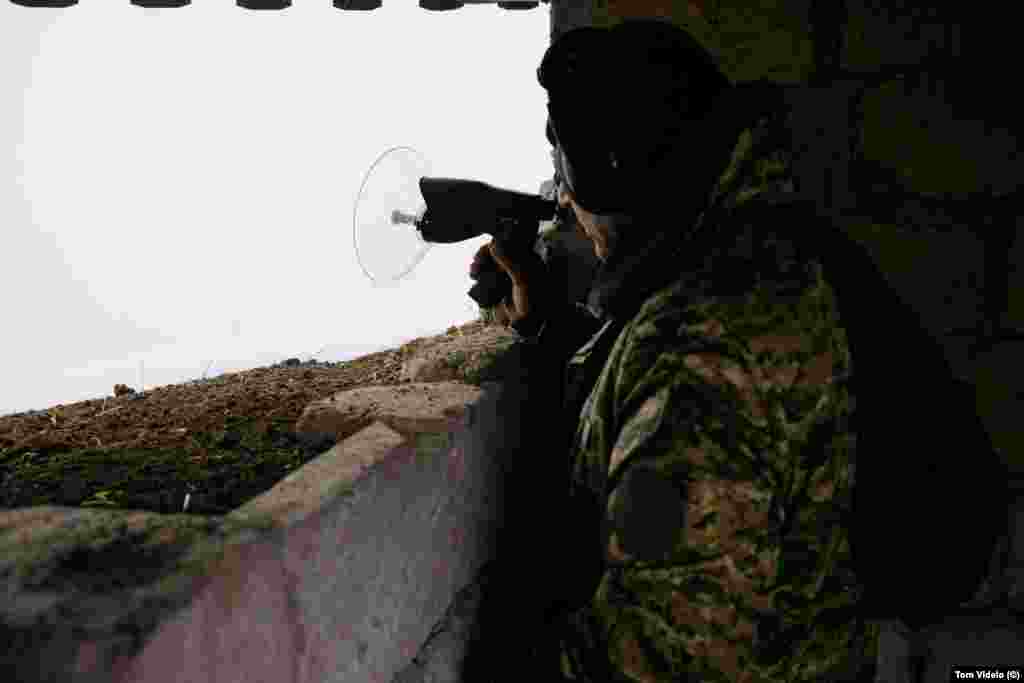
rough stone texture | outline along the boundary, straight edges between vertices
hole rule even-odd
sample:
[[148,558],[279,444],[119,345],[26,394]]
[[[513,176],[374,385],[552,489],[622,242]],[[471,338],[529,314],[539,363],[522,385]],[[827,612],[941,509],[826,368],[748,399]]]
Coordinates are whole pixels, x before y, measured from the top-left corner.
[[[449,339],[427,338],[415,339],[403,345],[402,351],[406,358],[402,361],[401,386],[372,386],[356,388],[310,404],[296,424],[295,433],[309,443],[333,443],[344,439],[378,420],[405,435],[442,428],[440,420],[459,419],[462,414],[461,404],[470,403],[479,396],[479,390],[471,385],[483,380],[497,380],[507,377],[515,355],[507,353],[519,337],[515,332],[496,325],[481,328],[472,334],[466,334]],[[442,414],[435,414],[433,408],[443,393],[447,402],[455,407]]]
[[443,381],[439,382],[419,382],[402,386],[380,386],[362,387],[343,392],[327,399],[310,404],[296,424],[294,432],[304,440],[315,441],[328,438],[338,443],[378,420],[406,437],[422,432],[443,431],[454,420],[461,420],[465,412],[465,406],[480,397],[480,389],[464,383]]
[[404,382],[416,382],[470,381],[475,374],[491,369],[503,350],[507,349],[518,338],[515,332],[497,325],[482,328],[474,334],[466,335],[431,345],[419,345],[416,340],[406,345],[409,349],[410,357],[403,361],[401,377]]
[[115,397],[119,397],[128,394],[132,394],[136,393],[134,389],[124,384],[115,384],[113,391]]

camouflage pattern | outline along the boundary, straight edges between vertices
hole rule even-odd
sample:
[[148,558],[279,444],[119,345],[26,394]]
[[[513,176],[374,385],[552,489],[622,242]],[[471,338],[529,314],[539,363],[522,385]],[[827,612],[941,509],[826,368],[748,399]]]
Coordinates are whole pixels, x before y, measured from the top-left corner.
[[[571,498],[601,501],[592,525],[600,530],[603,566],[590,601],[557,620],[561,675],[573,681],[711,681],[734,682],[872,680],[879,627],[853,614],[862,589],[853,576],[847,528],[855,469],[855,439],[848,426],[854,403],[847,384],[853,365],[828,274],[777,226],[746,209],[793,193],[785,113],[763,118],[741,133],[729,164],[696,221],[672,226],[610,258],[598,273],[588,306],[605,325],[568,360],[568,404],[578,418],[570,456]],[[574,405],[571,386],[584,387]],[[627,296],[644,294],[631,308]]]

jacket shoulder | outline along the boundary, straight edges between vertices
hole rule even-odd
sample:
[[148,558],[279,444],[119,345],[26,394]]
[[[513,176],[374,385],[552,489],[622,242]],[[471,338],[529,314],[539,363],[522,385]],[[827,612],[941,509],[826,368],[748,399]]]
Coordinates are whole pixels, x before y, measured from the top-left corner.
[[[646,299],[628,326],[630,346],[645,345],[660,347],[685,345],[707,335],[716,336],[728,329],[729,343],[724,337],[718,340],[726,346],[756,337],[789,330],[805,339],[799,345],[807,351],[823,345],[845,347],[845,334],[840,321],[836,294],[814,239],[805,239],[811,232],[831,229],[827,221],[822,221],[804,207],[766,205],[747,206],[732,213],[718,225],[713,239],[699,241],[693,245],[692,257],[675,280]],[[799,225],[779,220],[781,214],[804,217]]]

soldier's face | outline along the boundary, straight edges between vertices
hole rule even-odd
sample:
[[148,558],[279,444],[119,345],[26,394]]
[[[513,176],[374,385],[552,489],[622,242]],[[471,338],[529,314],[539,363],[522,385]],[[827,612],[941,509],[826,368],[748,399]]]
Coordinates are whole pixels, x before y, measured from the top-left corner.
[[571,207],[577,218],[577,230],[593,242],[596,256],[602,261],[607,260],[610,244],[608,229],[598,224],[593,214],[587,211],[577,204],[565,185],[559,185],[558,202],[562,208]]

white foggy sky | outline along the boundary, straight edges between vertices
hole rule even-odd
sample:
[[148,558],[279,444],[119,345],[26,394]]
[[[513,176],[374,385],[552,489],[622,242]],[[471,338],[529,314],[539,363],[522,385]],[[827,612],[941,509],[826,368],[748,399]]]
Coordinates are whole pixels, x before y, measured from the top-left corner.
[[433,14],[411,2],[389,2],[376,12],[343,12],[324,2],[300,2],[280,12],[253,12],[229,2],[197,2],[185,8],[150,10],[111,0],[58,9],[28,8],[0,2],[0,286],[3,296],[0,366],[0,415],[110,395],[115,382],[139,388],[139,362],[144,388],[194,379],[213,361],[207,376],[269,364],[291,356],[335,360],[360,356],[477,318],[467,271],[474,251],[489,238],[432,247],[416,270],[391,289],[375,289],[358,267],[351,241],[353,202],[366,169],[389,146],[412,145],[430,161],[435,176],[472,178],[532,194],[552,172],[548,143],[544,137],[545,95],[534,74],[549,41],[548,7],[510,13],[486,4]]

